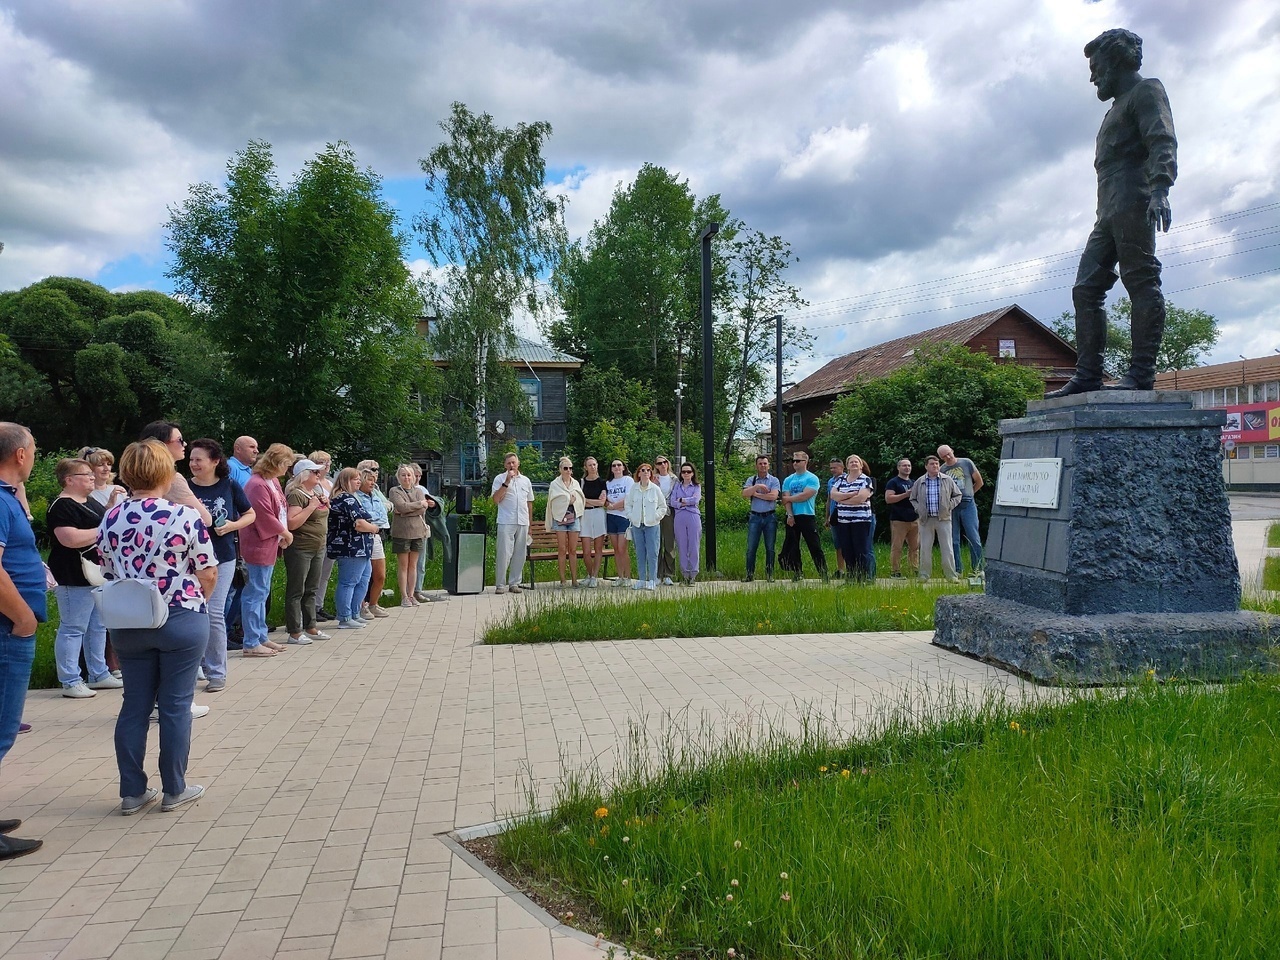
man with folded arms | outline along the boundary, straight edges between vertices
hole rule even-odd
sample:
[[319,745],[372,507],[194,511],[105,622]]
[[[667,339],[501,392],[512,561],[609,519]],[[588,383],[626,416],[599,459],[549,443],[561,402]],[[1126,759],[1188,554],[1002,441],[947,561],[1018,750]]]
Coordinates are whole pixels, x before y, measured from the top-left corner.
[[[18,733],[34,657],[36,625],[47,619],[47,601],[45,572],[27,513],[16,494],[29,476],[36,457],[36,444],[30,431],[18,424],[0,421],[0,763],[12,746]],[[21,857],[40,849],[43,841],[17,838],[9,835],[22,824],[17,819],[2,819],[0,823],[0,861]]]

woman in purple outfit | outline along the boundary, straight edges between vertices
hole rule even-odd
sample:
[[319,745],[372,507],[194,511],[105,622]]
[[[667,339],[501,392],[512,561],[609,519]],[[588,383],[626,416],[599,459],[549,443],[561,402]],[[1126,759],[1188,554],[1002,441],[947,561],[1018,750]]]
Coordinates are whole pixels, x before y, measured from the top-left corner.
[[678,480],[673,484],[668,500],[674,515],[674,528],[682,579],[686,585],[691,585],[697,577],[700,563],[700,545],[702,522],[699,507],[702,497],[701,487],[697,480],[696,471],[691,463],[681,464]]

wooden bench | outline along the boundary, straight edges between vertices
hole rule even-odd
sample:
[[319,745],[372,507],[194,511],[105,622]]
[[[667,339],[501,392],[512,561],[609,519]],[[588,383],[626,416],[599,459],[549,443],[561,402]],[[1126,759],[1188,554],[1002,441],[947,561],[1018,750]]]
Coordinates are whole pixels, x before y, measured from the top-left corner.
[[[557,564],[559,556],[557,534],[543,529],[541,524],[535,524],[531,534],[531,541],[526,559],[527,583],[523,585],[531,589],[536,589],[533,566],[536,562],[547,561]],[[614,551],[605,537],[601,567],[598,575],[603,579],[607,578],[608,559],[614,555]],[[584,560],[583,544],[580,537],[577,547],[576,560]]]

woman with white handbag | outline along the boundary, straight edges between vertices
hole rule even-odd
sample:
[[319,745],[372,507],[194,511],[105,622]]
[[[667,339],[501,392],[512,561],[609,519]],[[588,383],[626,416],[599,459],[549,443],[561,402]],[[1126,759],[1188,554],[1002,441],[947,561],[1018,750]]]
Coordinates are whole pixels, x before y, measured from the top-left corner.
[[[115,746],[120,778],[121,814],[136,815],[157,798],[158,791],[149,786],[144,764],[152,706],[158,709],[160,736],[159,772],[163,789],[162,812],[177,809],[200,798],[205,788],[185,782],[190,747],[191,707],[199,664],[208,644],[209,622],[206,598],[215,592],[218,562],[207,530],[196,509],[163,499],[175,476],[174,459],[161,442],[151,439],[128,445],[119,462],[121,478],[131,491],[130,497],[108,512],[99,529],[98,546],[108,584],[99,589],[98,599],[105,624],[110,629],[126,683],[115,731]],[[116,618],[146,620],[143,611],[110,599],[127,595],[125,591],[113,591],[111,581],[132,581],[150,588],[162,606],[151,627],[120,627]]]
[[[106,632],[93,600],[92,589],[103,582],[96,547],[98,527],[106,511],[102,504],[92,497],[95,476],[93,467],[86,459],[64,458],[55,466],[55,476],[61,487],[60,495],[48,506],[46,528],[51,534],[48,564],[58,585],[55,590],[59,614],[59,625],[55,640],[55,659],[63,697],[91,698],[97,690],[118,689],[124,684],[111,673],[105,660]],[[82,675],[79,661],[82,650],[88,671],[88,684]]]

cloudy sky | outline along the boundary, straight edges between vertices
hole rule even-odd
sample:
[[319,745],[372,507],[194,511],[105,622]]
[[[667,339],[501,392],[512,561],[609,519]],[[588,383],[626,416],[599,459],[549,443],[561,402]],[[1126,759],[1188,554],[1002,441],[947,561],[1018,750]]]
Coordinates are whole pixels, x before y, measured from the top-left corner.
[[1165,288],[1177,304],[1214,312],[1224,333],[1212,360],[1269,354],[1280,346],[1280,8],[1271,0],[1002,0],[863,2],[828,0],[538,0],[291,0],[0,0],[0,289],[15,289],[52,273],[84,277],[114,288],[169,288],[162,222],[194,181],[220,181],[228,158],[254,137],[271,142],[285,176],[329,142],[345,139],[385,180],[386,194],[408,221],[426,201],[418,162],[440,139],[438,122],[457,99],[505,124],[547,119],[554,129],[547,156],[552,183],[569,197],[569,228],[578,237],[606,210],[613,190],[649,161],[680,173],[698,195],[716,192],[749,226],[787,238],[800,258],[793,276],[812,305],[799,315],[817,340],[799,375],[849,350],[1016,302],[1046,321],[1069,308],[1069,285],[1094,213],[1093,139],[1106,108],[1094,97],[1081,47],[1103,29],[1125,25],[1145,38],[1144,75],[1161,77],[1171,97],[1180,144],[1180,177],[1171,195],[1175,229],[1161,241]]

